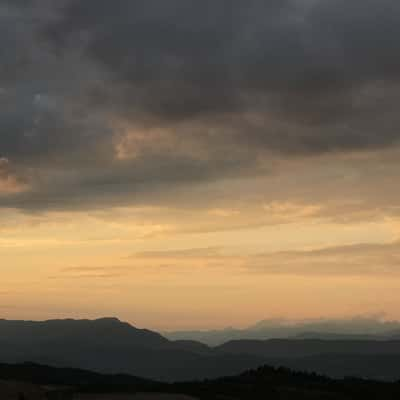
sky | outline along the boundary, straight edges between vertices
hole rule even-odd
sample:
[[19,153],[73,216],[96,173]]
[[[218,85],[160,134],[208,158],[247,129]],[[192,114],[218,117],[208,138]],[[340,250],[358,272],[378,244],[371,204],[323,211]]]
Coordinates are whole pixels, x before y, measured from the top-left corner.
[[356,315],[383,315],[388,319],[400,319],[400,111],[400,1],[387,0],[0,0],[0,317],[13,319],[90,318],[113,315],[139,326],[161,330],[244,326],[265,318],[349,318]]

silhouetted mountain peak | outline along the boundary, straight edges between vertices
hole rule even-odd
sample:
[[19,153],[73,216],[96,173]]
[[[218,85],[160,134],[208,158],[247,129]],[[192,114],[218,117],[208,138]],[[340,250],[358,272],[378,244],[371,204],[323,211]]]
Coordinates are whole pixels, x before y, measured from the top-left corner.
[[0,340],[3,342],[11,342],[20,346],[26,344],[32,347],[35,343],[39,345],[50,340],[53,345],[57,343],[63,346],[73,345],[75,343],[84,343],[89,346],[107,346],[120,347],[127,346],[132,347],[137,346],[153,348],[157,348],[164,347],[170,343],[167,339],[155,332],[144,329],[139,329],[125,322],[120,321],[118,318],[103,318],[95,320],[79,319],[62,319],[42,321],[16,321],[0,320]]

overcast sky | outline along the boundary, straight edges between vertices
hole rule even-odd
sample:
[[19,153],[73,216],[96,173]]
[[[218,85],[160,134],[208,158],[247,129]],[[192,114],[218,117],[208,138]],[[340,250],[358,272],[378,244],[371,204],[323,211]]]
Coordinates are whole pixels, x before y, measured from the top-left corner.
[[15,318],[89,317],[115,315],[142,326],[164,329],[242,325],[267,317],[308,318],[382,313],[399,320],[400,284],[400,167],[400,1],[389,0],[0,0],[0,316]]

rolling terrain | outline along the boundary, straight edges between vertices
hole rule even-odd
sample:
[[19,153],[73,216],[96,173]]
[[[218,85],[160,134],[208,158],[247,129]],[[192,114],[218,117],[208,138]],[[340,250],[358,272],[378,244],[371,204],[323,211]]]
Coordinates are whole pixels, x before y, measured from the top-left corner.
[[265,364],[322,374],[335,378],[352,377],[393,381],[400,379],[400,340],[342,339],[311,339],[307,338],[256,340],[235,340],[213,347],[195,341],[183,340],[172,341],[155,332],[136,328],[115,318],[107,318],[98,320],[60,320],[40,322],[10,321],[0,320],[0,362],[12,364],[27,362],[66,368],[70,367],[88,370],[106,374],[128,374],[154,380],[167,382],[217,378],[223,376],[237,375],[246,370],[253,369]]
[[388,340],[400,338],[400,323],[396,321],[382,321],[376,318],[360,317],[346,320],[321,319],[299,322],[289,322],[284,320],[274,319],[260,321],[255,324],[243,329],[231,328],[233,327],[217,330],[187,331],[175,331],[162,333],[163,335],[171,340],[191,340],[198,341],[211,346],[217,346],[230,341],[248,339],[257,340],[306,338],[330,340]]
[[170,381],[217,377],[223,375],[237,374],[246,369],[256,367],[263,363],[263,358],[252,355],[236,355],[219,352],[194,342],[173,342],[154,332],[137,328],[113,318],[107,318],[93,321],[85,320],[59,320],[40,322],[10,321],[0,320],[0,362],[13,363],[31,362],[60,367],[75,367],[105,373],[127,373],[147,378]]
[[[146,380],[131,376],[117,377],[113,375],[102,375],[87,371],[68,369],[60,369],[31,364],[27,365],[0,365],[0,398],[7,400],[52,400],[195,400],[259,400],[263,399],[278,400],[373,400],[391,400],[398,399],[400,395],[400,382],[392,383],[350,378],[337,380],[318,375],[292,371],[288,369],[265,366],[235,376],[223,377],[213,380],[195,381],[169,384]],[[31,375],[30,380],[27,374],[28,370]],[[3,375],[7,369],[8,375]]]

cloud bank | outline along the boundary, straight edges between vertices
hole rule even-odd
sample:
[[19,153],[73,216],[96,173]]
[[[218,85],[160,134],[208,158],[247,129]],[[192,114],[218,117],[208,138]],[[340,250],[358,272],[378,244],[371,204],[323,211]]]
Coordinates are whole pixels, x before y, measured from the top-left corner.
[[398,146],[400,119],[397,107],[399,99],[400,55],[400,4],[394,0],[249,0],[161,1],[114,0],[12,1],[0,0],[0,195],[0,206],[27,209],[73,208],[142,203],[197,184],[270,173],[275,161],[354,152],[373,152]]

